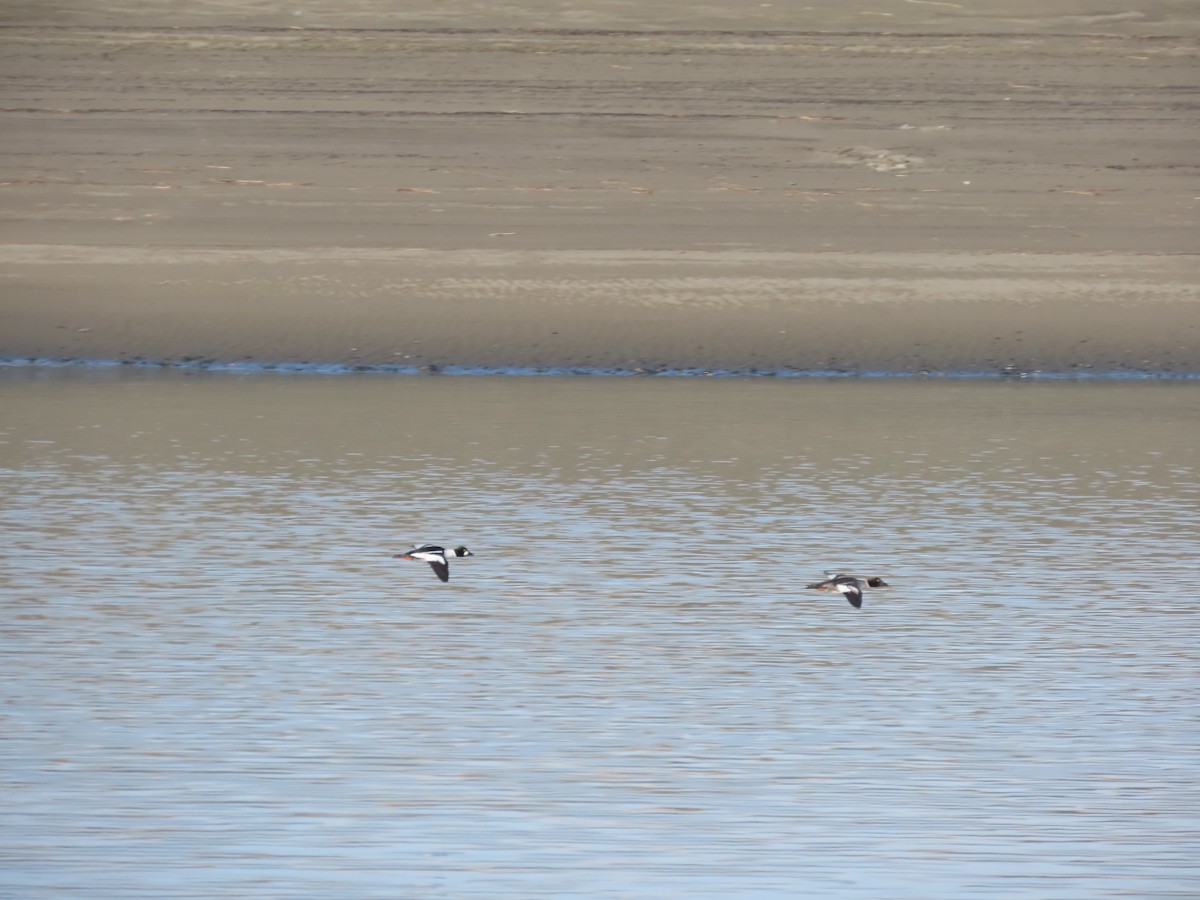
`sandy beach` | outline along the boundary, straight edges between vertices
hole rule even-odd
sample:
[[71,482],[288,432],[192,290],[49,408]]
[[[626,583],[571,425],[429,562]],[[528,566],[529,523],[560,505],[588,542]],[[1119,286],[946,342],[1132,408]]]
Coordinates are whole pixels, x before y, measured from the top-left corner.
[[261,361],[421,366],[790,369],[889,371],[1200,372],[1200,206],[1195,149],[1200,21],[1186,2],[1143,3],[1105,15],[1076,0],[966,4],[917,2],[685,5],[650,11],[620,0],[596,0],[569,10],[550,2],[437,4],[297,3],[270,9],[215,2],[10,5],[1,16],[5,153],[0,178],[0,357]]

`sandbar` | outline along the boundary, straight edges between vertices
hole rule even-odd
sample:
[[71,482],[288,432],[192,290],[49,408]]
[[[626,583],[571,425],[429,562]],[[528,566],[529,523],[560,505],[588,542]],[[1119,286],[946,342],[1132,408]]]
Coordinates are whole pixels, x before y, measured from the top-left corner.
[[307,3],[290,12],[211,3],[88,4],[12,5],[1,18],[5,150],[0,177],[0,358],[279,362],[371,366],[691,370],[875,372],[1200,373],[1200,214],[1195,147],[1200,24],[1184,2],[1158,2],[1098,15],[1086,3],[1009,0],[972,11],[959,4],[754,4],[737,12],[714,6],[646,10],[625,2],[478,4]]

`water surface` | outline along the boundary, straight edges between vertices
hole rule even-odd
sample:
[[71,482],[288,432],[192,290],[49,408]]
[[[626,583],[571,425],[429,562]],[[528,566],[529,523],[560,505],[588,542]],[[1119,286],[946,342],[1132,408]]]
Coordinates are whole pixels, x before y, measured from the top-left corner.
[[[26,370],[0,373],[0,465],[5,533],[0,629],[4,793],[0,895],[25,898],[699,896],[1194,897],[1200,890],[1197,549],[1200,521],[1200,386],[1189,384],[1060,384],[653,379],[330,377]],[[869,594],[863,610],[802,588],[829,567],[884,574],[894,587]],[[478,556],[453,564],[450,584],[391,555],[423,540],[468,544]]]

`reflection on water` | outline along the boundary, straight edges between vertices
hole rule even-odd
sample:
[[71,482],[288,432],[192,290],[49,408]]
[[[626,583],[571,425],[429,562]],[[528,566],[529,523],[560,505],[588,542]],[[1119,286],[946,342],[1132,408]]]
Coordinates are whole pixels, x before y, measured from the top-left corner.
[[[1193,897],[1200,888],[1200,790],[1196,789],[1197,537],[1200,532],[1200,386],[1156,385],[229,376],[11,371],[0,375],[5,543],[0,646],[5,817],[0,894],[25,898],[112,897],[890,896]],[[801,588],[829,567],[885,574],[893,588],[868,594],[863,610]],[[450,584],[390,555],[424,540],[468,543],[478,556],[453,564]]]

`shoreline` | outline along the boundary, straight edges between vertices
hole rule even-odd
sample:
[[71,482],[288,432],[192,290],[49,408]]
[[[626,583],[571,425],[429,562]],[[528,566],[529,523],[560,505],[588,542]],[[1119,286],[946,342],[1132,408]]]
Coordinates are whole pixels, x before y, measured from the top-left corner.
[[1200,373],[1200,263],[1189,255],[940,253],[796,253],[749,251],[530,251],[355,248],[154,248],[0,245],[0,268],[16,288],[39,293],[39,303],[7,307],[0,356],[11,359],[204,361],[210,367],[236,365],[329,367],[355,371],[739,372],[924,375],[931,373]]

